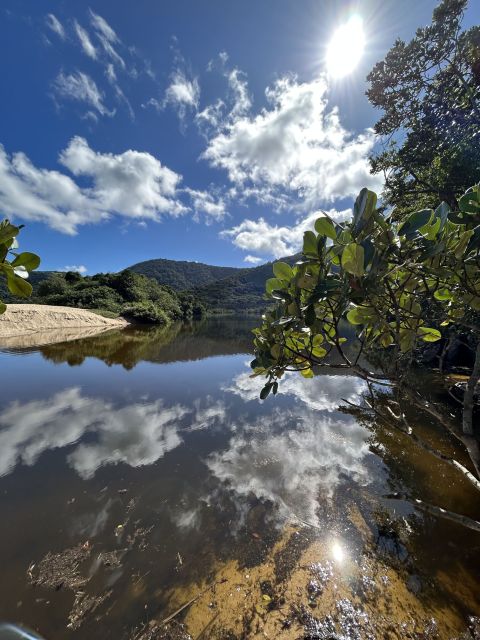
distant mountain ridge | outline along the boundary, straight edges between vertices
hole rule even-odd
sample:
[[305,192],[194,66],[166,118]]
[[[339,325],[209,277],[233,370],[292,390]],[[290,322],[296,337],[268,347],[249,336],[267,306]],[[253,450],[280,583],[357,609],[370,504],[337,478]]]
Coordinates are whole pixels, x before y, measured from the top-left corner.
[[188,290],[195,287],[207,285],[213,282],[232,276],[236,275],[240,272],[247,271],[249,268],[243,268],[216,266],[197,262],[181,261],[158,258],[149,260],[134,264],[127,268],[135,272],[154,278],[161,284],[167,285],[178,291]]

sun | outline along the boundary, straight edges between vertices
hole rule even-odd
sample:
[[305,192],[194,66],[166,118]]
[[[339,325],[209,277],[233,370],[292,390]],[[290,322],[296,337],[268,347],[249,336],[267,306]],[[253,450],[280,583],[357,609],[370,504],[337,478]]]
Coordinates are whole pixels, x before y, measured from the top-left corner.
[[347,22],[337,28],[329,43],[326,56],[326,67],[329,75],[335,78],[341,78],[351,73],[357,66],[363,54],[365,43],[365,37],[362,18],[357,15],[352,15]]

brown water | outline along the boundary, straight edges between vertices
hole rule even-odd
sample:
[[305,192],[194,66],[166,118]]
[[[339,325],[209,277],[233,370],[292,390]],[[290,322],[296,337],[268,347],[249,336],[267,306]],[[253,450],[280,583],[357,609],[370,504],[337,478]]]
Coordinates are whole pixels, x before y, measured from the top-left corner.
[[[24,624],[49,639],[170,638],[441,638],[468,637],[469,616],[480,616],[480,534],[415,509],[415,497],[480,520],[480,499],[456,470],[418,450],[403,436],[339,409],[343,399],[360,402],[364,383],[354,376],[320,375],[310,381],[292,375],[284,380],[278,396],[259,401],[260,380],[249,378],[250,320],[222,319],[166,330],[129,329],[62,344],[0,353],[1,380],[0,391],[0,619]],[[463,454],[429,418],[411,411],[418,434],[466,464]],[[199,596],[166,626],[160,623],[184,604]],[[407,497],[401,500],[384,498],[395,491]]]

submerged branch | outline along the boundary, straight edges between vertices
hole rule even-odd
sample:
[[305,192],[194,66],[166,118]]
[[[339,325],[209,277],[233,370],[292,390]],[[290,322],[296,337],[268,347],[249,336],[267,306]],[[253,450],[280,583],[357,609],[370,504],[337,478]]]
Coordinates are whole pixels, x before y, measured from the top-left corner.
[[[446,510],[440,507],[426,503],[419,499],[413,499],[414,505],[421,510],[432,515],[444,518],[466,527],[480,533],[480,522],[472,519],[467,516]],[[385,495],[384,498],[411,501],[412,500],[407,494],[401,494],[396,493]]]

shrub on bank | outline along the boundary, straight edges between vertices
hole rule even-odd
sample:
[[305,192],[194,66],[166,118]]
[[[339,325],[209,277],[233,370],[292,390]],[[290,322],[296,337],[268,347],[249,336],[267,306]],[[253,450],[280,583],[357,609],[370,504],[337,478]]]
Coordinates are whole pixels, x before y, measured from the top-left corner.
[[126,319],[134,322],[146,324],[167,325],[170,323],[170,319],[164,310],[152,302],[139,302],[125,305],[122,310],[122,314]]

